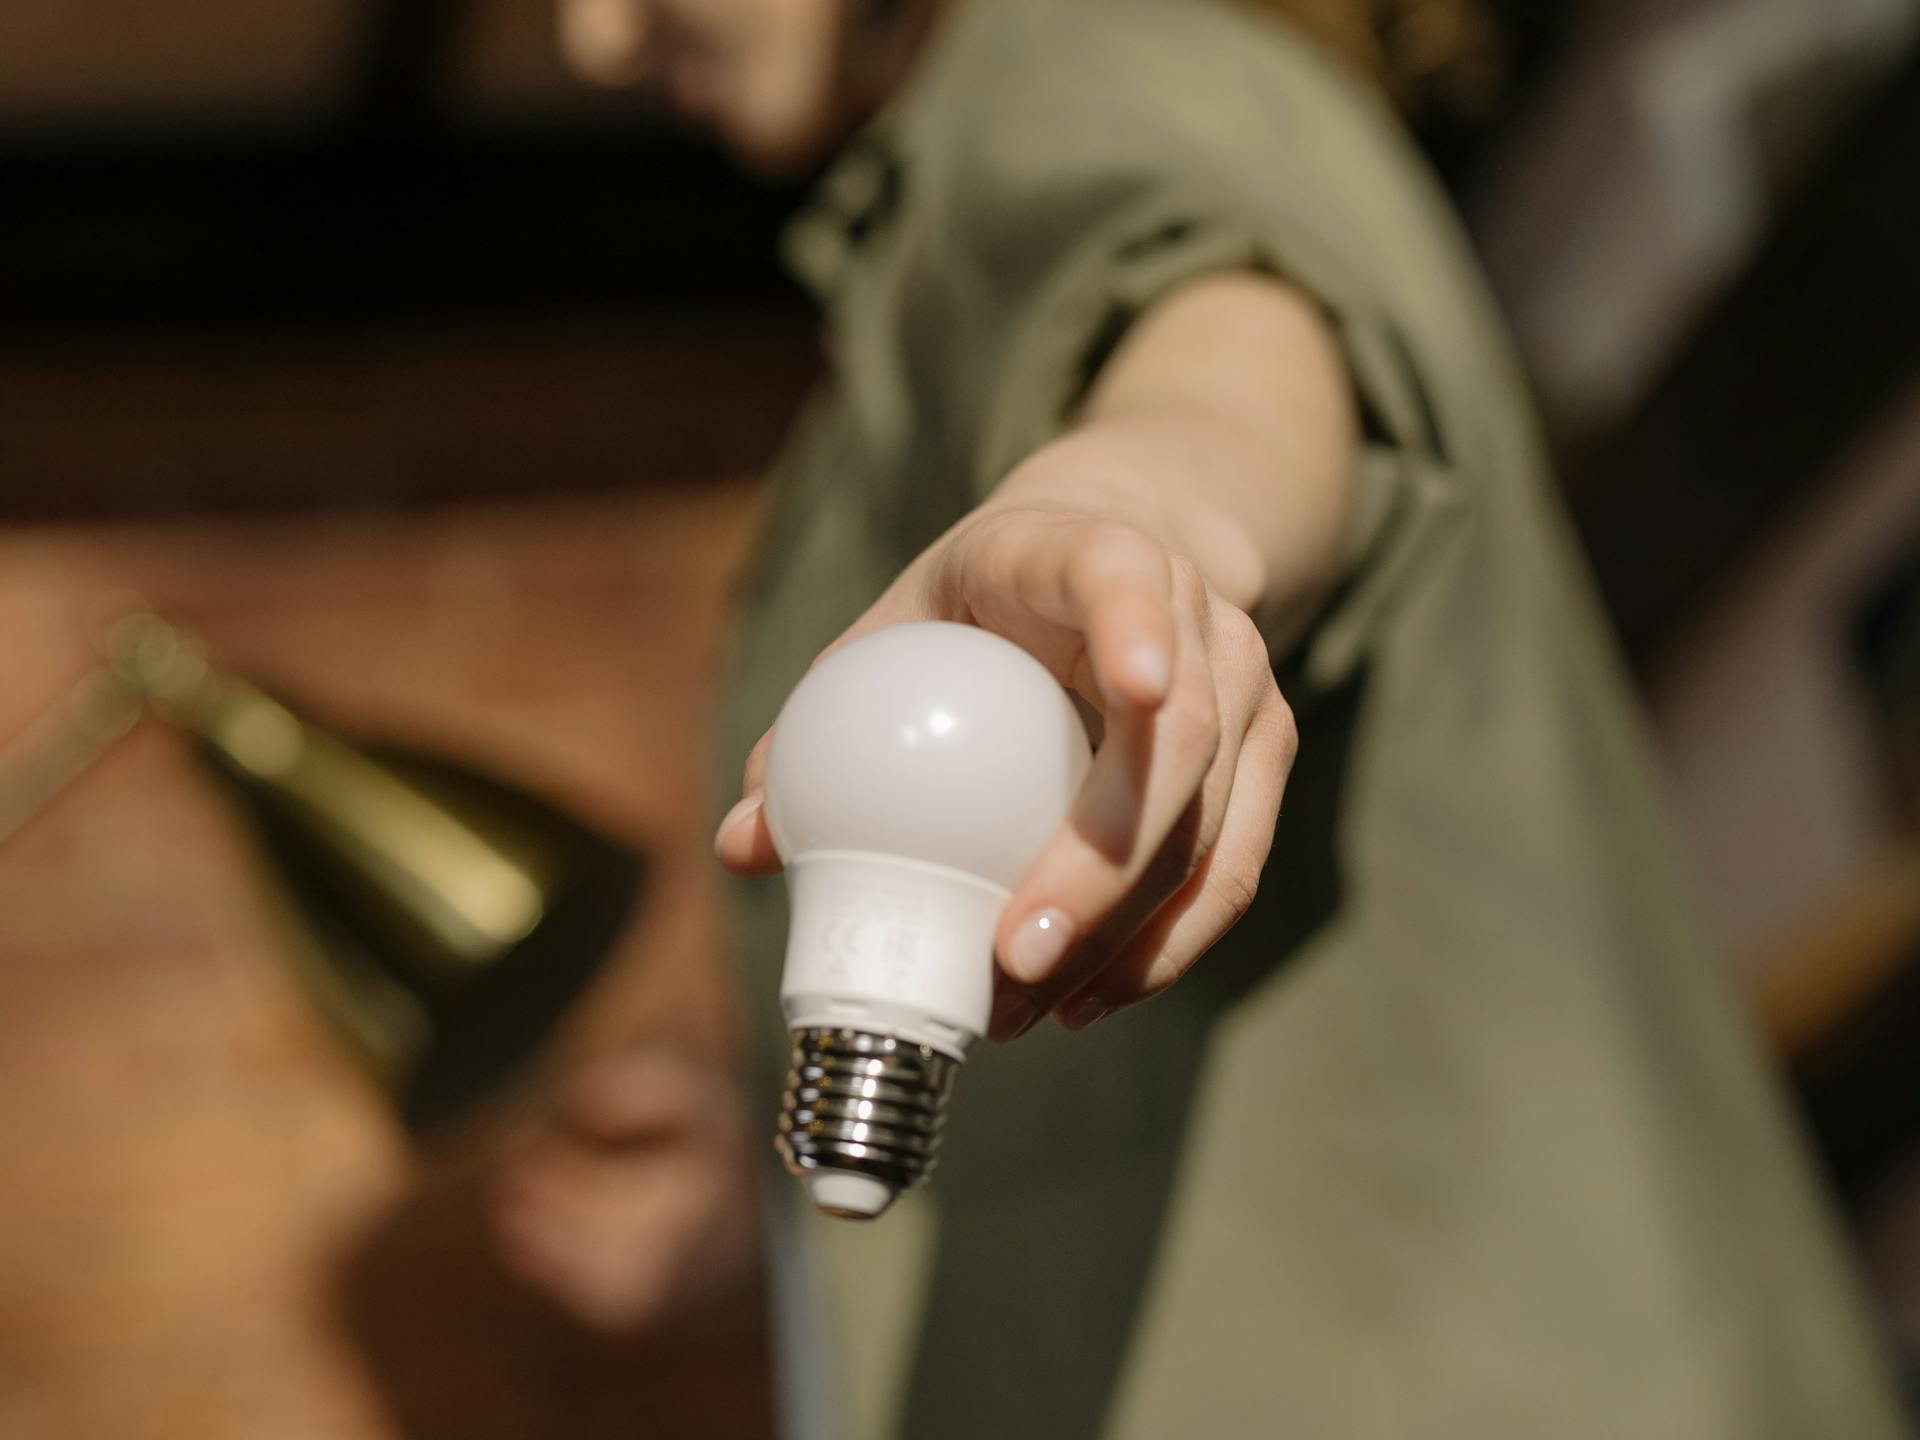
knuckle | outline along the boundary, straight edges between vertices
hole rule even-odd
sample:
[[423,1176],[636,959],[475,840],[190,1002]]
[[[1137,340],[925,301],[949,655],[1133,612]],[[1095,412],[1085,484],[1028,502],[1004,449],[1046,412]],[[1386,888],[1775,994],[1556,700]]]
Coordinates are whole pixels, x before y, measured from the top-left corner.
[[1155,548],[1153,543],[1143,532],[1121,521],[1103,520],[1092,522],[1071,551],[1069,562],[1070,580],[1083,589],[1097,588],[1114,577],[1131,572],[1144,561],[1151,559]]
[[1218,608],[1214,617],[1219,637],[1234,659],[1249,669],[1271,673],[1270,656],[1265,636],[1251,615],[1237,606],[1227,605]]
[[1178,884],[1170,887],[1174,896],[1186,896],[1189,904],[1204,902],[1209,891],[1215,888],[1216,873],[1221,864],[1217,837],[1198,838],[1184,857],[1183,874],[1169,878],[1178,880]]
[[1023,553],[1021,547],[1008,541],[1005,530],[993,530],[981,537],[981,543],[968,547],[959,553],[955,565],[957,587],[963,595],[1005,593],[1015,586],[1022,563]]
[[1109,519],[1091,521],[1081,548],[1092,553],[1104,553],[1109,556],[1129,556],[1139,553],[1142,546],[1149,543],[1143,532],[1125,521]]
[[1209,601],[1208,589],[1204,574],[1191,558],[1179,552],[1173,552],[1167,557],[1174,593],[1191,604],[1204,611]]
[[1262,877],[1262,866],[1237,856],[1234,860],[1216,863],[1211,877],[1226,927],[1234,925],[1249,913],[1257,900]]
[[1098,532],[1087,535],[1068,551],[1065,567],[1065,579],[1070,589],[1084,596],[1097,587],[1106,561],[1101,554]]
[[1179,751],[1203,756],[1209,764],[1218,751],[1223,736],[1217,703],[1211,694],[1199,687],[1195,687],[1177,696],[1162,709],[1159,722],[1166,741]]

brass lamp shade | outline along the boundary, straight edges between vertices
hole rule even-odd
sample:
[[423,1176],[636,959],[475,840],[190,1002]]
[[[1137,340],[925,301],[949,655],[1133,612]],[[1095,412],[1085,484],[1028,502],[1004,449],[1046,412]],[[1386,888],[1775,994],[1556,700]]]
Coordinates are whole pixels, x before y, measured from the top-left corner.
[[532,1054],[599,971],[633,905],[643,872],[641,858],[517,788],[434,757],[391,746],[357,743],[310,722],[255,686],[208,665],[192,637],[150,616],[140,616],[115,639],[120,661],[166,718],[187,731],[247,814],[307,933],[301,968],[308,992],[342,1038],[392,1095],[408,1128],[419,1133],[451,1121],[496,1090]]

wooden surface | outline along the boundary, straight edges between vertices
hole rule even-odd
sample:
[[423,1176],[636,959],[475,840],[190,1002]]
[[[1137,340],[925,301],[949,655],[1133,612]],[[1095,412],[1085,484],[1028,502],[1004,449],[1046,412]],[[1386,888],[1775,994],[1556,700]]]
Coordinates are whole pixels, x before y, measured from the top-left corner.
[[[696,1341],[638,1348],[579,1336],[490,1270],[457,1160],[423,1165],[311,1016],[282,967],[286,943],[250,877],[255,858],[235,820],[176,737],[149,723],[0,851],[0,1438],[171,1440],[751,1433],[767,1401],[750,1334],[720,1354]],[[644,497],[347,518],[0,531],[0,744],[18,733],[86,667],[86,614],[103,592],[129,585],[208,636],[223,659],[325,719],[439,749],[515,777],[650,855],[649,891],[612,967],[556,1044],[568,1056],[664,1028],[729,1044],[724,1001],[713,997],[704,825],[705,724],[724,597],[751,511],[751,488],[735,484]],[[343,1274],[375,1276],[343,1302]]]

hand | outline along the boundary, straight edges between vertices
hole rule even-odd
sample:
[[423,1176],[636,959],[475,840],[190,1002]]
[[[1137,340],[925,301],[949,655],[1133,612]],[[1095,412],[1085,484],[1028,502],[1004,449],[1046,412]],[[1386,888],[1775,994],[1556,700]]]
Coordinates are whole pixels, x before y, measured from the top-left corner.
[[740,1086],[731,1076],[667,1051],[639,1048],[592,1063],[564,1090],[548,1129],[504,1160],[492,1214],[502,1264],[585,1326],[612,1334],[646,1333],[717,1315],[753,1274],[758,1257],[757,1184]]
[[[982,506],[924,552],[834,646],[886,625],[936,619],[975,624],[1020,644],[1098,711],[1103,735],[1071,815],[1009,901],[995,940],[1000,973],[991,1034],[1013,1039],[1050,1011],[1073,1030],[1170,986],[1248,910],[1258,887],[1297,743],[1292,717],[1275,684],[1266,644],[1252,619],[1212,589],[1195,565],[1142,529],[1082,503],[1055,504],[1009,498]],[[767,743],[764,735],[747,761],[742,800],[723,822],[715,848],[726,867],[743,875],[772,873],[780,863],[760,804]]]

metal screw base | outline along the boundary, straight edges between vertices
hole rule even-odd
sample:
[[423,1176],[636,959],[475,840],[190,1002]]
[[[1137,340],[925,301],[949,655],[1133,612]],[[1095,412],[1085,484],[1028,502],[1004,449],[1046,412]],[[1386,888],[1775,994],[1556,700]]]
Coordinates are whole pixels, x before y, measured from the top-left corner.
[[[930,1173],[937,1158],[940,1130],[958,1061],[930,1047],[881,1033],[848,1028],[809,1028],[793,1032],[793,1058],[778,1124],[777,1149],[791,1174],[807,1180],[817,1203],[827,1212],[852,1218],[873,1218],[896,1196],[910,1190]],[[876,1194],[878,1203],[840,1204],[832,1197],[862,1192]],[[867,1186],[817,1184],[830,1175],[867,1178]]]

